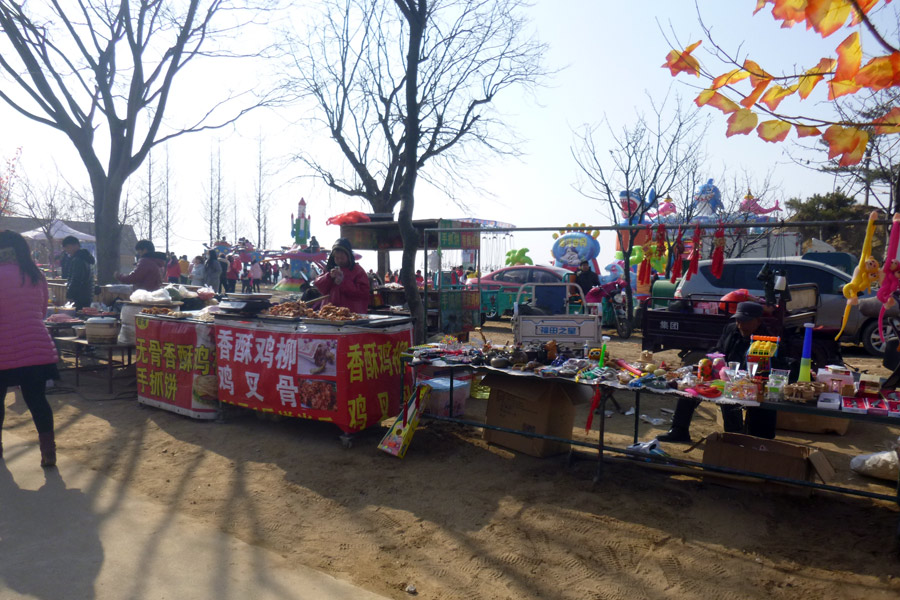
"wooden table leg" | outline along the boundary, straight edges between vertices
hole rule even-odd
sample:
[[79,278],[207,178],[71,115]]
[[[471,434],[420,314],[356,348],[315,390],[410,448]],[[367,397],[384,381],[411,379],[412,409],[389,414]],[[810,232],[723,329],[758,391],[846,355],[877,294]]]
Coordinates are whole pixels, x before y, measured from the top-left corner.
[[81,345],[76,343],[75,346],[75,379],[76,387],[80,386],[80,355]]
[[108,363],[107,370],[108,392],[111,395],[113,391],[113,349],[111,346],[107,349],[108,351]]

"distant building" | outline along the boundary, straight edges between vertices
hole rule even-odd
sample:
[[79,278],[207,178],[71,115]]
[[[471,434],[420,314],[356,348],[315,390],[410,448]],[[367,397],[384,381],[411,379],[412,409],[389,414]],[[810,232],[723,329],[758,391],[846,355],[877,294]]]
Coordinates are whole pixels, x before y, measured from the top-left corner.
[[[123,272],[130,272],[134,265],[134,249],[137,239],[132,226],[123,224],[120,245],[120,255],[118,271]],[[19,233],[23,233],[40,227],[45,224],[40,220],[29,217],[0,217],[0,231],[7,229]],[[64,223],[73,229],[95,237],[95,226],[93,222],[78,221],[62,219]],[[32,249],[37,253],[36,260],[43,264],[50,264],[49,247],[43,243],[38,245],[33,244]],[[53,266],[58,269],[58,255],[62,250],[60,240],[55,240],[53,246],[52,251],[54,255]]]

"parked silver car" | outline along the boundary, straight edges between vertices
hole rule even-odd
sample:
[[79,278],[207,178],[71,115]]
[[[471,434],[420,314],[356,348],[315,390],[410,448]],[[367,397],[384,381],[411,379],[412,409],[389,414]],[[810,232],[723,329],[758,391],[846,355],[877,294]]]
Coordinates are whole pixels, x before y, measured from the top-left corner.
[[[789,258],[748,258],[726,259],[721,279],[715,279],[710,270],[711,260],[699,262],[699,272],[688,281],[682,279],[675,291],[676,297],[686,298],[694,294],[724,295],[732,290],[744,288],[756,296],[764,296],[763,284],[757,277],[765,264],[769,264],[771,268],[785,270],[788,284],[813,283],[817,284],[820,296],[820,304],[817,311],[816,325],[840,329],[846,300],[842,293],[843,286],[850,281],[850,276],[842,271],[823,263],[793,257]],[[854,344],[861,343],[869,354],[882,356],[884,348],[877,331],[877,319],[865,317],[855,308],[851,313],[840,342]],[[885,339],[891,339],[892,332],[885,326]]]

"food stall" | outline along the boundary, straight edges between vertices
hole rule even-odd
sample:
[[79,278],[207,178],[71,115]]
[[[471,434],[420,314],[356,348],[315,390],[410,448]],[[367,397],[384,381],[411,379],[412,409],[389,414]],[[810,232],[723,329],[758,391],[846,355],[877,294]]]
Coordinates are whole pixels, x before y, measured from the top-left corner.
[[346,434],[358,432],[398,413],[401,398],[402,364],[399,357],[411,344],[412,328],[410,318],[385,315],[341,315],[327,312],[341,310],[328,306],[319,311],[312,317],[293,316],[304,310],[302,303],[284,303],[272,309],[275,314],[217,314],[215,318],[216,359],[218,380],[218,399],[222,402],[266,413],[332,422]]
[[222,402],[265,413],[332,422],[345,434],[356,433],[399,411],[403,365],[399,356],[410,347],[412,331],[410,318],[385,315],[358,315],[330,304],[316,310],[299,301],[270,305],[267,294],[236,294],[227,296],[218,306],[218,313],[183,312],[163,307],[147,307],[135,317],[138,402],[198,419],[216,419]]
[[[215,419],[219,413],[214,323],[191,317],[174,317],[167,314],[155,314],[139,313],[135,318],[136,373],[138,402],[198,419]],[[191,313],[177,313],[185,316]]]
[[[480,293],[471,289],[466,289],[464,285],[444,285],[444,278],[439,276],[437,289],[428,289],[424,297],[429,330],[436,330],[450,334],[468,333],[480,324]],[[419,235],[417,250],[423,250],[427,256],[422,270],[425,281],[430,282],[427,254],[431,251],[440,252],[450,250],[460,250],[472,257],[471,264],[477,266],[480,247],[479,224],[464,220],[434,219],[422,219],[412,223]],[[394,221],[373,221],[341,225],[341,237],[347,238],[355,250],[390,251],[403,251],[403,243],[398,224]],[[377,290],[387,304],[405,304],[405,294],[399,286],[383,286]],[[471,228],[471,232],[459,230]]]

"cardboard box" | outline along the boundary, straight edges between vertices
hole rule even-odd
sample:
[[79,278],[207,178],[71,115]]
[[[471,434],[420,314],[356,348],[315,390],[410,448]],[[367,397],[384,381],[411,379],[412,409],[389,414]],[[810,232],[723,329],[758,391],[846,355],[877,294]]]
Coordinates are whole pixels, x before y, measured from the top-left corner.
[[778,411],[776,428],[782,430],[813,433],[834,433],[840,435],[845,435],[849,429],[850,423],[849,419],[843,418],[797,413]]
[[[490,373],[481,382],[491,390],[486,413],[486,424],[527,432],[566,438],[572,438],[575,411],[574,405],[581,397],[577,390],[572,389],[573,384],[551,379],[541,379],[525,376],[514,376]],[[484,439],[489,442],[536,457],[543,457],[566,452],[571,448],[569,444],[493,430],[484,429]]]
[[[817,475],[824,483],[830,481],[834,475],[834,470],[823,453],[810,447],[781,441],[764,439],[740,434],[716,432],[707,437],[703,458],[705,464],[731,468],[751,472],[807,481],[814,481]],[[715,477],[715,473],[709,472],[705,476]],[[764,482],[773,486],[775,482]]]

